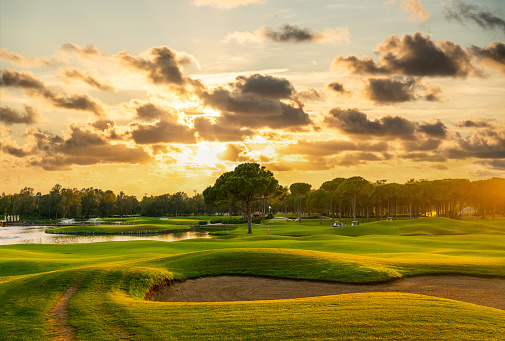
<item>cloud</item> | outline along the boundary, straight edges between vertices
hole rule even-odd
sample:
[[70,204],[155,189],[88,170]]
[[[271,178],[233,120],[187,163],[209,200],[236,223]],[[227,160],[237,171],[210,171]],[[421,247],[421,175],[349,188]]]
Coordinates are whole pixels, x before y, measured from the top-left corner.
[[241,144],[226,144],[226,150],[217,154],[218,159],[225,161],[238,162],[253,162],[253,159],[246,155],[249,150],[245,145]]
[[179,118],[175,112],[161,108],[151,103],[146,103],[136,108],[137,118],[148,121],[156,121],[152,123],[142,123],[134,122],[129,125],[130,129],[126,136],[130,137],[138,144],[180,143],[196,143],[195,131],[191,129],[187,126],[178,122]]
[[66,81],[70,79],[76,79],[80,80],[93,87],[103,91],[108,91],[113,92],[114,88],[112,84],[108,81],[100,80],[98,75],[88,72],[84,72],[76,68],[66,68],[61,75],[62,79]]
[[31,128],[26,133],[27,139],[33,143],[22,149],[6,148],[2,142],[2,151],[11,155],[24,158],[29,165],[42,167],[44,169],[49,171],[62,170],[69,170],[72,165],[86,165],[119,163],[138,164],[145,163],[151,160],[151,156],[141,148],[130,148],[123,144],[113,144],[109,143],[105,135],[97,131],[73,125],[71,125],[64,136],[59,136],[52,133]]
[[497,29],[505,32],[505,19],[496,15],[496,11],[492,12],[484,6],[475,5],[469,4],[462,0],[451,0],[450,4],[443,3],[445,17],[450,21],[455,20],[463,24],[468,21],[472,21],[485,29]]
[[374,78],[368,79],[363,90],[363,92],[366,98],[375,103],[381,104],[406,102],[419,100],[436,101],[440,101],[441,89],[435,85],[429,84],[422,84],[420,80],[409,77],[397,77],[399,76],[391,78]]
[[348,28],[344,27],[327,28],[322,32],[317,30],[305,28],[301,28],[295,25],[285,24],[277,31],[274,31],[270,26],[262,26],[253,33],[249,32],[242,32],[236,31],[229,34],[224,38],[223,42],[227,43],[233,41],[243,44],[249,43],[260,44],[265,41],[270,41],[284,43],[292,42],[292,43],[315,42],[319,43],[338,42],[343,41],[348,43],[350,39]]
[[193,0],[193,2],[192,2],[194,6],[208,6],[217,8],[222,9],[229,9],[236,8],[241,6],[245,6],[251,4],[259,4],[264,3],[264,0]]
[[332,108],[324,121],[326,123],[331,127],[337,128],[346,134],[355,135],[367,135],[377,137],[382,137],[406,139],[415,139],[416,124],[413,122],[399,116],[385,116],[379,119],[372,121],[368,119],[366,114],[357,109],[350,109]]
[[327,88],[338,94],[343,95],[351,95],[351,92],[347,91],[342,83],[335,81],[336,82],[329,83],[327,86]]
[[[505,125],[502,124],[495,121],[493,126],[486,124],[480,124],[473,134],[467,137],[459,138],[455,141],[456,146],[448,149],[446,153],[449,158],[458,159],[464,159],[472,157],[482,159],[505,159]],[[480,121],[483,123],[487,121]]]
[[274,129],[291,128],[310,125],[312,122],[308,115],[303,109],[303,104],[298,101],[293,87],[287,80],[270,76],[255,75],[239,76],[234,83],[230,83],[227,88],[219,87],[210,91],[204,91],[199,94],[204,105],[211,107],[222,112],[221,116],[216,120],[216,124],[225,126],[238,125],[247,128],[257,129],[266,127]]
[[283,99],[290,98],[295,91],[291,83],[287,79],[274,77],[269,75],[254,74],[250,76],[238,76],[236,79],[235,87],[243,93],[246,94],[250,93],[262,97],[276,99]]
[[333,108],[325,118],[324,121],[329,127],[337,128],[343,133],[352,136],[360,136],[360,138],[366,137],[370,139],[384,138],[389,139],[399,139],[405,141],[425,141],[428,139],[437,139],[444,140],[447,136],[447,127],[442,121],[438,120],[434,123],[425,122],[421,123],[409,120],[403,117],[387,115],[378,119],[373,120],[369,120],[366,114],[355,108],[351,109]]
[[505,171],[505,160],[485,160],[483,161],[477,162],[489,168],[501,171]]
[[182,93],[186,92],[185,87],[190,86],[198,89],[204,87],[200,81],[192,79],[184,74],[183,69],[183,65],[191,64],[193,63],[197,64],[196,60],[193,56],[183,53],[179,53],[165,46],[157,46],[146,51],[139,56],[133,56],[124,50],[116,55],[124,65],[133,70],[146,73],[149,80],[156,85],[169,85],[174,86]]
[[382,141],[370,143],[369,142],[363,143],[345,140],[310,141],[304,140],[300,140],[295,143],[290,144],[278,150],[283,155],[302,155],[323,157],[324,156],[331,156],[341,154],[345,152],[351,151],[386,152],[389,147],[388,143]]
[[171,143],[196,143],[197,141],[194,133],[187,127],[174,121],[166,120],[162,120],[152,124],[130,123],[130,137],[138,144],[148,144]]
[[104,110],[99,102],[85,94],[67,94],[60,90],[54,90],[48,87],[39,79],[28,73],[18,72],[14,70],[1,69],[0,86],[23,88],[29,96],[36,96],[44,98],[54,106],[56,107],[74,110],[88,111],[93,113],[98,116],[104,116]]
[[296,93],[296,97],[301,99],[302,100],[313,100],[311,101],[321,100],[322,98],[321,94],[316,90],[312,88],[309,88],[309,89],[302,91]]
[[420,124],[420,125],[418,129],[421,133],[422,132],[431,137],[440,138],[445,138],[447,135],[447,127],[442,121],[438,120],[437,119],[436,123],[426,123]]
[[235,122],[225,119],[217,118],[215,123],[212,123],[207,117],[199,117],[195,119],[194,126],[195,129],[198,133],[201,139],[208,141],[228,142],[239,141],[243,141],[245,138],[254,134],[254,130],[244,128]]
[[107,57],[107,55],[99,51],[97,47],[94,45],[88,45],[84,48],[74,43],[65,43],[60,49],[61,52],[72,54],[76,54],[80,57],[84,59],[94,59],[100,57]]
[[104,131],[115,126],[115,122],[112,120],[104,119],[100,119],[96,121],[91,123],[89,125],[97,130]]
[[39,58],[32,56],[28,56],[21,54],[9,51],[3,48],[0,48],[0,60],[6,60],[17,65],[24,67],[36,67],[45,66],[50,67],[59,66],[63,64],[62,62],[54,58],[49,58],[45,57],[43,58]]
[[157,106],[151,103],[146,103],[137,107],[136,110],[137,118],[141,120],[151,121],[160,119],[166,115],[172,115],[172,113],[168,112],[168,111]]
[[427,21],[430,17],[430,12],[425,9],[421,4],[419,0],[390,0],[385,3],[390,4],[395,4],[399,3],[400,8],[404,9],[404,12],[410,15],[409,18],[413,21]]
[[416,76],[447,77],[456,77],[463,78],[472,73],[478,74],[478,72],[471,63],[471,55],[461,48],[460,46],[449,41],[432,41],[430,37],[417,32],[413,35],[404,34],[401,39],[397,36],[391,36],[387,38],[379,44],[376,51],[379,55],[379,61],[377,64],[371,57],[367,56],[362,58],[352,55],[347,57],[342,55],[336,57],[333,62],[333,66],[338,67],[342,67],[354,73],[365,75],[399,75]]
[[0,107],[0,121],[6,125],[19,124],[34,124],[42,122],[42,118],[37,110],[25,104],[24,112],[20,112],[14,109],[7,107]]
[[472,46],[469,50],[481,60],[485,64],[489,67],[494,68],[500,71],[505,74],[505,44],[497,41],[489,44],[486,48],[482,48],[474,46]]
[[475,119],[467,120],[466,120],[458,122],[458,127],[465,128],[491,128],[495,127],[498,123],[496,120],[480,118]]

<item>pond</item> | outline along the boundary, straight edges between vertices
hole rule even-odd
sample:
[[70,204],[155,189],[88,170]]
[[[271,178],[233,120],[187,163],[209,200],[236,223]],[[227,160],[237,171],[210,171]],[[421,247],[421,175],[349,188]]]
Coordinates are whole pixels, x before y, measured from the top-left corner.
[[153,240],[169,242],[178,241],[187,239],[206,238],[212,238],[207,232],[183,232],[152,235],[135,236],[127,235],[90,235],[92,236],[78,235],[46,234],[45,230],[50,227],[32,226],[0,226],[0,245],[25,244],[64,244],[87,243],[121,241],[144,240]]

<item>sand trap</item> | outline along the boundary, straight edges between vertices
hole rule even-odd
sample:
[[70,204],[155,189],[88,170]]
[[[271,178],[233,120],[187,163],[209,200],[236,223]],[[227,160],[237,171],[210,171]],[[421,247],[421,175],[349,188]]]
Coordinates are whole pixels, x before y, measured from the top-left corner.
[[367,292],[398,292],[419,294],[462,301],[505,310],[505,279],[499,278],[486,278],[466,276],[424,276],[414,277],[388,283],[367,285],[359,285],[301,280],[292,280],[242,276],[216,276],[214,277],[205,277],[172,284],[152,293],[148,299],[152,301],[171,302],[219,302],[285,299]]

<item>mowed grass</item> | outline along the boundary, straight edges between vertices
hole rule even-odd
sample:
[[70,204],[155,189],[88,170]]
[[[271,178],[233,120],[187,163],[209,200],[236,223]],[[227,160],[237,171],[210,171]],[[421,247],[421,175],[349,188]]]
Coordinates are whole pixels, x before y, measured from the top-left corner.
[[505,311],[466,303],[411,294],[379,293],[345,295],[289,300],[221,303],[166,303],[143,301],[144,297],[151,287],[165,280],[179,280],[211,275],[234,274],[361,283],[382,281],[423,274],[467,274],[505,277],[505,220],[455,221],[439,218],[425,218],[413,221],[376,222],[347,228],[331,228],[330,221],[306,220],[301,223],[272,220],[266,224],[253,226],[253,235],[246,235],[246,226],[240,224],[236,230],[216,232],[213,239],[188,240],[172,243],[149,241],[56,245],[0,245],[0,339],[43,340],[53,336],[47,323],[49,310],[57,298],[73,283],[79,283],[79,290],[69,302],[70,324],[76,328],[77,338],[84,340],[238,340],[333,339],[350,340],[505,340]]

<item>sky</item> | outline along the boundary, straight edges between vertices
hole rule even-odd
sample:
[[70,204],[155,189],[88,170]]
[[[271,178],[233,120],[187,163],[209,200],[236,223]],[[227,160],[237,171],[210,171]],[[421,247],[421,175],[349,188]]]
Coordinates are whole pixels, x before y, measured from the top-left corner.
[[336,177],[361,176],[370,181],[405,182],[412,179],[464,178],[474,180],[505,176],[505,2],[499,0],[220,0],[132,1],[0,0],[0,193],[17,193],[26,186],[45,194],[57,183],[66,188],[99,188],[141,197],[183,191],[193,196],[213,184],[218,176],[244,162],[257,162],[272,171],[282,186],[305,181],[315,188]]

